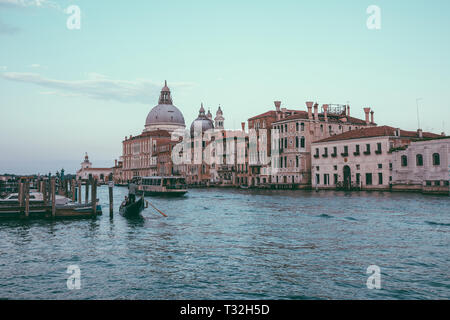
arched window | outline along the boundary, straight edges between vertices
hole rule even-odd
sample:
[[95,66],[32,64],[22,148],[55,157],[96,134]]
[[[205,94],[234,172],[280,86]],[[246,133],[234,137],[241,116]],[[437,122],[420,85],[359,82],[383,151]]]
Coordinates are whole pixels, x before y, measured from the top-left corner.
[[434,153],[433,156],[433,165],[438,166],[440,165],[440,154],[438,153]]
[[421,154],[417,154],[416,157],[416,165],[419,166],[423,166],[423,156]]
[[296,148],[300,147],[299,146],[299,140],[297,136],[296,138]]
[[300,146],[301,148],[305,148],[305,137],[302,136],[300,142]]
[[401,166],[406,167],[408,164],[408,159],[406,155],[402,155],[404,156],[401,156]]
[[301,131],[304,131],[305,127],[304,123],[301,123]]

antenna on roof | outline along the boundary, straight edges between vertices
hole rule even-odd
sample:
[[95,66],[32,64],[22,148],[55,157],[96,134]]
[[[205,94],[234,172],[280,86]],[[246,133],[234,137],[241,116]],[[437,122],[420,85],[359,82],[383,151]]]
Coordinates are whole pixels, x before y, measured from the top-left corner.
[[416,101],[417,109],[417,113],[418,129],[422,128],[420,126],[419,110],[419,101],[424,99],[422,98],[417,98]]

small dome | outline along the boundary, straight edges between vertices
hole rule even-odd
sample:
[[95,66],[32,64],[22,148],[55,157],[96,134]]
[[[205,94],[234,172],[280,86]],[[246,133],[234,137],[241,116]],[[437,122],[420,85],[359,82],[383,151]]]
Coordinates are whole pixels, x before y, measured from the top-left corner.
[[190,132],[191,136],[194,136],[195,131],[197,127],[202,129],[202,133],[210,129],[214,129],[214,125],[212,120],[208,118],[205,114],[205,111],[202,104],[199,112],[199,116],[192,123],[190,128]]

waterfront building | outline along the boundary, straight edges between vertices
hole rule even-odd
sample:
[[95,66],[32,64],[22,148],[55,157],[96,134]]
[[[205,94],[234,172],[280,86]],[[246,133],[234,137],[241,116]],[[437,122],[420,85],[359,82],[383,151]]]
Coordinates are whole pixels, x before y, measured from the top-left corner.
[[81,164],[81,168],[76,172],[76,179],[79,180],[86,181],[95,178],[100,182],[98,183],[104,183],[113,179],[113,168],[98,168],[92,167],[92,164],[89,160],[88,154],[86,152],[84,160]]
[[171,137],[171,133],[177,130],[185,130],[185,124],[184,118],[180,110],[173,105],[173,100],[166,81],[161,91],[158,103],[149,113],[146,119],[144,131],[139,135],[126,137],[122,142],[123,146],[122,156],[123,162],[123,181],[129,181],[134,177],[153,176],[158,174],[158,165],[157,152],[158,141],[166,141]]
[[[376,126],[374,119],[374,112],[369,108],[364,108],[365,120],[360,119],[350,116],[350,105],[324,104],[320,113],[318,103],[306,102],[307,111],[301,110],[291,110],[281,107],[281,101],[275,101],[275,109],[255,117],[249,119],[249,128],[257,131],[258,154],[251,156],[249,178],[252,186],[271,186],[295,188],[311,188],[311,143],[341,133],[357,129]],[[260,139],[259,129],[267,129],[266,143],[260,143],[265,139]],[[269,161],[263,162],[260,155],[266,153],[262,148],[266,148]],[[271,129],[277,129],[276,137],[272,137]],[[257,158],[253,162],[252,158]]]
[[183,143],[187,157],[185,159],[187,163],[184,163],[177,171],[182,173],[185,178],[188,185],[210,185],[211,181],[211,162],[205,157],[210,157],[205,152],[208,146],[214,138],[214,124],[211,118],[205,114],[205,110],[202,102],[198,116],[191,124],[190,129],[190,141],[185,141]]
[[450,137],[442,137],[431,139],[425,139],[421,141],[413,141],[410,145],[403,148],[394,149],[392,153],[392,161],[393,167],[392,171],[393,183],[392,190],[415,191],[420,191],[426,193],[438,193],[449,194],[450,164]]
[[320,189],[334,189],[338,188],[372,190],[389,190],[393,180],[393,166],[392,151],[401,148],[406,148],[411,142],[425,138],[435,138],[439,135],[425,132],[406,131],[387,126],[380,126],[371,128],[355,129],[311,143],[311,160],[313,187]]
[[267,156],[270,160],[272,147],[271,148],[272,134],[271,129],[273,128],[272,124],[283,117],[288,117],[292,115],[297,114],[300,110],[289,110],[285,108],[281,109],[281,101],[275,101],[275,110],[270,110],[249,119],[248,120],[249,135],[252,130],[254,130],[256,141],[251,142],[256,145],[252,149],[248,166],[247,178],[249,186],[258,186],[272,184],[271,175],[271,165],[266,160],[261,158],[261,155],[267,152]]

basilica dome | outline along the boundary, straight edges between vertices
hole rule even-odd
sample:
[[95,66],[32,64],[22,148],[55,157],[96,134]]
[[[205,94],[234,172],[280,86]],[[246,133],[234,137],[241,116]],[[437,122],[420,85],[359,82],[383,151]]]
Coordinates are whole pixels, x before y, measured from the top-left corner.
[[192,123],[190,128],[190,132],[191,136],[194,136],[194,131],[199,129],[196,128],[201,128],[202,133],[210,129],[214,129],[214,125],[212,120],[205,114],[205,111],[202,104],[200,109],[199,112],[199,116]]
[[185,129],[185,121],[183,115],[179,109],[175,106],[173,104],[170,90],[167,86],[167,82],[165,82],[165,86],[162,88],[158,104],[150,111],[146,119],[145,127],[145,131],[162,130],[173,131],[177,129]]

